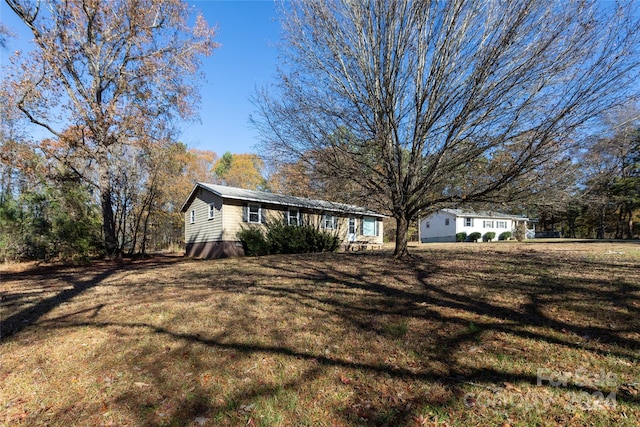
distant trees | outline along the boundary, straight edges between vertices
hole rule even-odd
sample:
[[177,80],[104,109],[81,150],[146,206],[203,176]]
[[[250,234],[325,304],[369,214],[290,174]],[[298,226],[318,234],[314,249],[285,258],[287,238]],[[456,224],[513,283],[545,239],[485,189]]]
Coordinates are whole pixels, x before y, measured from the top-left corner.
[[11,81],[10,93],[16,107],[33,123],[50,132],[58,145],[54,151],[56,158],[100,195],[104,249],[108,255],[116,255],[123,249],[117,233],[123,219],[120,214],[126,209],[128,185],[127,162],[154,144],[161,144],[173,138],[173,118],[193,116],[197,98],[197,82],[199,59],[202,55],[209,55],[217,45],[213,41],[214,32],[200,15],[193,22],[188,4],[179,0],[139,0],[107,1],[85,0],[53,1],[5,0],[9,6],[33,35],[36,50],[29,55],[19,56]]
[[357,185],[361,194],[381,201],[397,223],[395,256],[406,255],[408,224],[419,214],[447,205],[459,205],[474,202],[508,202],[532,195],[533,183],[555,184],[542,178],[571,167],[569,148],[576,148],[589,121],[629,97],[631,84],[638,79],[640,37],[637,14],[633,2],[607,9],[598,1],[531,2],[527,0],[430,2],[371,0],[302,0],[287,4],[282,13],[286,41],[282,53],[288,67],[282,67],[277,87],[258,93],[255,101],[261,113],[255,123],[263,135],[265,154],[292,164],[302,162],[338,185]]
[[581,150],[574,155],[574,185],[559,184],[561,190],[529,202],[527,208],[528,216],[539,219],[537,228],[546,231],[557,231],[566,237],[631,239],[640,236],[640,107],[632,103],[621,108],[610,111],[598,125],[596,134],[582,141]]

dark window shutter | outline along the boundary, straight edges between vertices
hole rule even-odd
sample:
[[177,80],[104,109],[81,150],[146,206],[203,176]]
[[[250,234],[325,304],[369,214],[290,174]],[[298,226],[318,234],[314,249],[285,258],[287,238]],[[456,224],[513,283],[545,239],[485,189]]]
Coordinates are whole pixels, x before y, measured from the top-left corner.
[[284,223],[288,225],[289,223],[289,211],[287,210],[286,209],[283,213],[284,218],[283,219]]
[[244,222],[248,222],[248,213],[249,209],[248,208],[248,204],[245,203],[243,206],[242,215],[242,221]]
[[264,205],[261,205],[260,212],[260,217],[261,215],[260,221],[262,224],[266,224],[266,209]]

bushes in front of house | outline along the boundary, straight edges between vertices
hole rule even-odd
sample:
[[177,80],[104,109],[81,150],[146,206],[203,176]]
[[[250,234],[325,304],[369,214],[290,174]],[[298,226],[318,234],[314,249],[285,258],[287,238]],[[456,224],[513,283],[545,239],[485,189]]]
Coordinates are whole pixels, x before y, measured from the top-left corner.
[[482,236],[480,232],[473,232],[468,235],[467,240],[473,242],[477,242]]
[[485,242],[489,242],[494,240],[496,233],[494,232],[486,232],[483,236],[483,241]]
[[267,222],[264,229],[257,227],[244,228],[238,232],[237,237],[242,243],[246,256],[257,256],[269,254],[288,254],[301,253],[332,252],[337,250],[341,243],[337,233],[332,233],[313,225],[289,226],[285,221]]
[[245,254],[249,256],[255,256],[266,255],[268,252],[268,248],[264,233],[261,228],[255,227],[250,227],[246,228],[242,228],[237,234],[237,237],[242,243]]
[[465,242],[467,238],[467,233],[465,232],[460,232],[456,234],[456,242]]
[[505,231],[500,234],[498,238],[500,240],[508,240],[511,238],[512,234],[510,231]]

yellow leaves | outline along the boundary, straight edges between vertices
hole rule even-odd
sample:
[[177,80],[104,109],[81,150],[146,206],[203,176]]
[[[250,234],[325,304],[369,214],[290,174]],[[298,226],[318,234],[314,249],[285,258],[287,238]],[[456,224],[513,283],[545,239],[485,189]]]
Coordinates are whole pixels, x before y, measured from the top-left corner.
[[264,179],[261,174],[264,164],[261,158],[255,154],[237,154],[229,155],[225,154],[214,166],[217,175],[226,185],[249,189],[256,189],[264,183]]

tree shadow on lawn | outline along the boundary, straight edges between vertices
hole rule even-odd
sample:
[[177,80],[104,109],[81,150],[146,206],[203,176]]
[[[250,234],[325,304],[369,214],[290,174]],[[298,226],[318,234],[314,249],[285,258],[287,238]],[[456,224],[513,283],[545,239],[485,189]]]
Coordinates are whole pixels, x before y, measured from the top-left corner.
[[[2,279],[3,283],[12,283],[12,288],[8,290],[3,290],[0,296],[0,344],[9,337],[18,333],[36,323],[45,315],[61,305],[70,301],[92,288],[96,287],[115,274],[120,272],[159,267],[165,267],[180,262],[182,258],[166,256],[132,261],[95,261],[90,266],[78,267],[44,266],[17,273],[2,273]],[[103,308],[104,304],[94,307],[94,317],[99,310]]]
[[[179,400],[168,424],[224,413],[242,414],[245,424],[252,415],[243,412],[243,403],[284,390],[297,391],[319,377],[334,375],[333,368],[348,373],[360,373],[380,379],[413,383],[443,384],[450,392],[444,395],[417,393],[404,399],[391,396],[380,397],[381,390],[368,387],[360,378],[335,378],[339,386],[350,390],[349,399],[342,408],[333,408],[333,415],[347,424],[388,425],[409,425],[413,420],[417,408],[456,405],[463,399],[467,390],[477,384],[498,387],[506,383],[537,384],[538,371],[470,362],[468,355],[472,348],[481,347],[489,334],[502,334],[559,347],[557,351],[573,350],[621,358],[634,364],[639,347],[637,321],[628,317],[637,315],[638,286],[619,278],[558,277],[538,270],[542,266],[549,267],[547,256],[541,254],[530,257],[531,271],[523,271],[529,281],[496,276],[490,264],[475,264],[476,276],[469,276],[446,263],[448,259],[416,256],[402,262],[390,259],[386,253],[379,254],[343,254],[270,257],[209,265],[211,269],[190,274],[187,283],[199,282],[217,296],[246,294],[291,307],[320,313],[315,322],[339,319],[348,334],[388,342],[391,350],[419,354],[417,367],[387,359],[376,362],[338,353],[334,355],[292,344],[277,344],[277,324],[271,325],[272,337],[263,337],[268,343],[251,342],[253,337],[243,335],[242,331],[252,331],[253,318],[241,315],[241,309],[224,325],[225,334],[190,333],[171,327],[142,322],[104,322],[97,318],[80,321],[69,318],[57,318],[49,327],[71,328],[84,327],[137,329],[147,334],[164,336],[188,346],[198,345],[210,349],[230,351],[247,356],[265,354],[306,362],[306,369],[277,384],[258,384],[242,388],[221,402],[215,400],[205,388],[196,385],[189,397]],[[570,318],[553,317],[548,310],[572,299],[597,304],[604,302],[600,315],[624,326],[614,331],[600,325],[583,325]],[[125,393],[114,400],[116,405],[135,409],[140,425],[152,424],[147,414],[149,405],[142,393]],[[179,386],[171,377],[163,374],[159,364],[153,375],[157,389],[174,389]],[[599,391],[595,386],[568,384],[566,390],[591,393]],[[475,255],[449,251],[446,255],[470,263]],[[79,292],[99,283],[112,272],[108,269],[94,278]],[[530,367],[543,367],[544,355],[537,355],[525,363]],[[393,332],[388,322],[407,323],[408,332]],[[566,262],[565,271],[578,271],[586,266],[581,262]],[[154,292],[152,283],[140,287],[139,292]],[[618,398],[638,406],[637,398],[626,398],[622,395]],[[512,258],[507,260],[523,270],[528,268]],[[621,313],[614,308],[626,308],[630,314]],[[526,358],[526,349],[514,357]],[[478,280],[484,274],[489,280]]]

